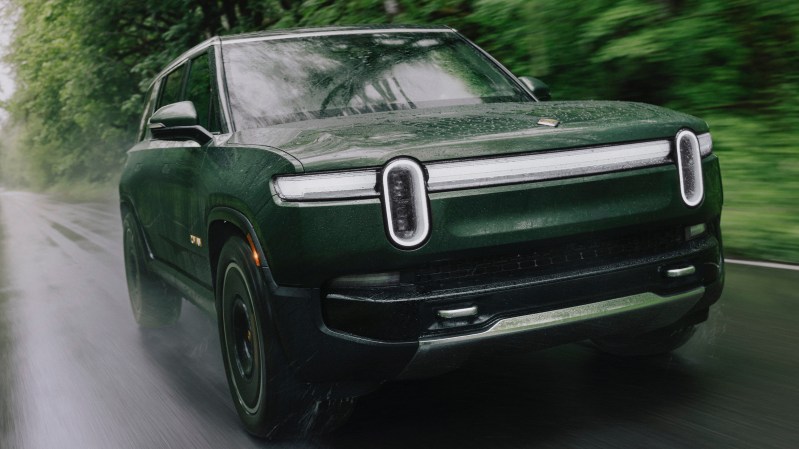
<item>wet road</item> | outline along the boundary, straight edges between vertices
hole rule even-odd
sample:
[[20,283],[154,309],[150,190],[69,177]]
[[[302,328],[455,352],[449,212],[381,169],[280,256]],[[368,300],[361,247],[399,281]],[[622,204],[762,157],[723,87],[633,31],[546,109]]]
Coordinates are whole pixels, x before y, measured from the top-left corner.
[[239,425],[227,390],[215,324],[189,305],[175,328],[140,332],[129,311],[122,261],[121,226],[114,204],[64,204],[34,193],[0,192],[0,448],[226,448],[243,447],[408,448],[504,448],[541,447],[546,448],[799,447],[799,272],[729,265],[726,292],[709,320],[689,344],[671,356],[646,360],[623,360],[601,355],[587,344],[570,345],[513,357],[497,356],[435,379],[391,384],[360,400],[351,420],[338,431],[321,439],[267,445],[246,435]]

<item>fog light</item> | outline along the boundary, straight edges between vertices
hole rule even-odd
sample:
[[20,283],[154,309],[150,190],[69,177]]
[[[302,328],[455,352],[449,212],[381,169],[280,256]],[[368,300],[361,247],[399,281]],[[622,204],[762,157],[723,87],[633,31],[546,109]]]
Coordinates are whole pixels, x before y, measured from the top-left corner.
[[400,272],[387,272],[385,273],[377,273],[343,276],[335,279],[330,283],[331,288],[361,288],[390,287],[400,285]]
[[686,227],[685,231],[686,235],[686,240],[690,240],[699,236],[706,232],[706,226],[703,222],[702,224],[698,224]]

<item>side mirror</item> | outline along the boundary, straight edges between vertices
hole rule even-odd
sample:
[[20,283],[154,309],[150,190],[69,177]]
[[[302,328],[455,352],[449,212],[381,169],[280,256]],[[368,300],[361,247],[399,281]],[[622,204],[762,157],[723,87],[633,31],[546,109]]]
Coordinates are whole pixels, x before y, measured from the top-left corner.
[[519,77],[519,79],[533,94],[538,100],[543,101],[549,101],[551,98],[550,90],[549,86],[542,81],[536,78],[524,76]]
[[198,125],[197,113],[192,101],[183,101],[166,105],[158,109],[150,118],[148,124],[154,138],[164,140],[192,140],[197,142],[202,146],[213,139],[213,135],[207,131],[204,127]]

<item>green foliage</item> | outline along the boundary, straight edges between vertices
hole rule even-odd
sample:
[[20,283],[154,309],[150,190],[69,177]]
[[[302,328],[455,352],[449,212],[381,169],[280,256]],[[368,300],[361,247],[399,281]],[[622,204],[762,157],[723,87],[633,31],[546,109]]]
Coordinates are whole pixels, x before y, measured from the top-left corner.
[[795,163],[799,113],[795,94],[799,88],[799,2],[784,0],[595,0],[579,3],[548,0],[142,0],[135,2],[118,0],[10,0],[21,11],[12,52],[7,58],[16,70],[18,89],[8,104],[12,134],[0,143],[0,177],[7,183],[21,183],[40,187],[79,180],[84,183],[107,182],[117,174],[125,149],[134,138],[144,93],[153,77],[169,60],[212,35],[276,28],[379,23],[447,24],[484,47],[515,73],[543,78],[552,87],[554,99],[614,99],[640,101],[663,105],[704,117],[711,124],[723,164],[728,206],[724,221],[728,247],[741,254],[799,261],[799,206],[791,197],[799,177]]
[[799,204],[796,199],[796,194],[799,190],[799,159],[797,155],[796,127],[788,128],[778,121],[769,122],[742,116],[732,116],[722,114],[705,117],[714,131],[714,147],[721,160],[725,204],[722,216],[722,226],[727,254],[742,257],[799,262]]

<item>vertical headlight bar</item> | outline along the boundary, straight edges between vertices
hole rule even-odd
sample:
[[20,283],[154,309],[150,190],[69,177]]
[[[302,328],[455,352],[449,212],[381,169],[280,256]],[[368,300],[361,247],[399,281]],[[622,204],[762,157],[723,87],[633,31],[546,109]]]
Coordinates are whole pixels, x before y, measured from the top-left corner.
[[675,137],[676,157],[680,181],[680,188],[682,197],[686,205],[690,207],[694,207],[701,203],[704,195],[703,179],[699,141],[693,132],[686,130],[682,130]]
[[430,229],[429,207],[423,170],[418,162],[409,158],[397,158],[386,164],[381,173],[381,197],[383,204],[387,234],[394,245],[402,249],[413,249],[425,242],[429,235]]

